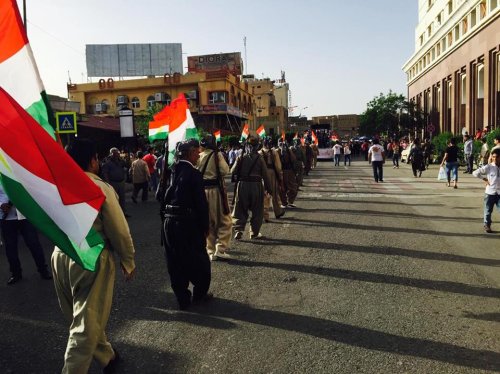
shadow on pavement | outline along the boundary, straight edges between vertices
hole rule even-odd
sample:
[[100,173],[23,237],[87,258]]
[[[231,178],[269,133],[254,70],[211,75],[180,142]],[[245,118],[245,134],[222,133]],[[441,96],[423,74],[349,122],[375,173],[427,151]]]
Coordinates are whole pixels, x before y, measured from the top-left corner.
[[468,312],[465,312],[462,317],[469,318],[480,320],[495,322],[500,322],[500,313],[490,313],[476,314]]
[[419,279],[390,275],[343,269],[328,268],[315,266],[306,265],[275,263],[257,262],[241,260],[233,260],[232,264],[241,266],[252,267],[263,267],[320,275],[342,279],[346,279],[365,282],[384,284],[390,284],[408,287],[467,295],[496,298],[500,298],[500,289],[475,286],[462,283],[447,281]]
[[233,301],[221,299],[215,299],[212,303],[200,310],[204,316],[209,315],[221,318],[228,318],[250,323],[294,332],[367,349],[429,359],[476,369],[491,370],[500,370],[500,353],[484,350],[476,350],[447,343],[443,343],[425,339],[406,337],[342,323],[330,320],[278,311],[259,309]]
[[329,242],[307,241],[284,239],[275,239],[267,237],[258,244],[262,245],[277,245],[322,249],[352,252],[377,254],[387,256],[400,256],[419,259],[464,263],[485,266],[492,266],[496,267],[500,266],[500,260],[496,259],[481,258],[475,257],[470,257],[446,253],[440,253],[391,247],[359,246],[355,245],[337,244]]

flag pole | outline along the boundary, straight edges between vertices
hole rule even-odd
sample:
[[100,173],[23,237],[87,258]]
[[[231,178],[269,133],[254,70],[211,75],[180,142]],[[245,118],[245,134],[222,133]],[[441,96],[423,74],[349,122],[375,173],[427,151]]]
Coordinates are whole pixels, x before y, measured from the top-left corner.
[[26,16],[27,18],[26,5],[26,0],[23,0],[23,12],[24,28],[27,35],[27,20]]

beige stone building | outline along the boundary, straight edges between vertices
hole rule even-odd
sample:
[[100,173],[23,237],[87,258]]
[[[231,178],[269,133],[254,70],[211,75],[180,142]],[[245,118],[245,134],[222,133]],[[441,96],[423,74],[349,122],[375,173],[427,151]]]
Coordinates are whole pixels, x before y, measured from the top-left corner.
[[68,100],[80,103],[82,114],[93,114],[105,116],[117,116],[120,109],[126,107],[133,109],[135,115],[145,114],[147,108],[157,104],[168,104],[182,92],[188,99],[191,111],[196,124],[207,131],[221,129],[225,133],[232,133],[236,134],[240,132],[242,124],[254,122],[255,111],[253,96],[248,83],[227,71],[214,71],[208,72],[166,75],[162,77],[153,77],[123,80],[101,79],[96,83],[68,84]]
[[428,125],[432,124],[436,131],[450,131],[458,135],[464,126],[472,134],[488,125],[492,128],[498,128],[500,124],[500,0],[419,0],[419,22],[416,28],[415,39],[415,52],[402,68],[407,75],[408,99],[416,104],[423,112]]
[[322,116],[312,117],[313,126],[319,128],[328,129],[333,132],[337,133],[340,138],[345,139],[349,139],[357,135],[358,135],[359,125],[359,116],[356,114],[344,114],[342,115],[336,115]]

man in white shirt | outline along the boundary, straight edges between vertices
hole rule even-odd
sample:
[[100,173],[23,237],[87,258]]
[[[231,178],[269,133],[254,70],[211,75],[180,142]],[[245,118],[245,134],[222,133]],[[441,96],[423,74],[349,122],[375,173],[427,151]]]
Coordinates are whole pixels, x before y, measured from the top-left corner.
[[5,245],[6,253],[10,268],[11,276],[7,282],[8,285],[12,285],[18,282],[22,279],[22,270],[18,252],[18,233],[22,236],[35,261],[38,271],[42,279],[49,280],[53,278],[48,270],[42,246],[39,241],[37,232],[34,226],[19,213],[15,207],[9,200],[0,182],[0,224],[3,238]]
[[384,149],[379,143],[379,139],[373,139],[373,145],[369,148],[368,155],[368,160],[372,165],[375,182],[383,182],[383,164],[385,161],[385,154]]
[[464,138],[464,153],[466,164],[466,171],[463,172],[465,173],[472,174],[473,168],[473,140],[469,135],[465,135]]
[[332,149],[333,149],[334,156],[335,166],[339,166],[340,164],[340,159],[342,150],[342,146],[338,143],[340,142],[336,142]]
[[500,212],[500,148],[492,150],[491,157],[492,162],[479,168],[473,172],[474,176],[481,179],[486,183],[484,203],[484,229],[486,233],[491,233],[491,222],[492,224],[491,216],[494,206],[496,206],[498,212]]

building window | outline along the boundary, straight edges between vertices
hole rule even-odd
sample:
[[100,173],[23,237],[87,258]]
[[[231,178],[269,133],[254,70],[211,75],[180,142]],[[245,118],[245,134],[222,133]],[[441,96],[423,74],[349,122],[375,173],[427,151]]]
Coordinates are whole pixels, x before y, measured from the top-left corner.
[[448,81],[447,94],[447,109],[451,109],[452,105],[452,97],[453,93],[452,88],[452,81]]
[[227,94],[226,91],[215,91],[209,93],[209,103],[211,104],[222,103],[226,103],[226,98]]
[[490,3],[490,12],[494,10],[497,6],[498,5],[498,1],[496,0],[491,0]]
[[437,56],[439,56],[441,52],[441,43],[438,43],[436,46],[436,52]]
[[442,50],[444,53],[446,50],[446,38],[444,38],[441,40],[441,44]]
[[470,14],[470,25],[472,29],[476,24],[477,20],[477,14],[476,9],[473,9],[471,13]]
[[483,99],[484,97],[484,64],[483,66],[482,64],[477,66],[477,98],[479,99]]
[[150,107],[154,107],[156,102],[155,101],[155,96],[153,95],[149,96],[148,95],[147,102],[147,106]]
[[453,1],[451,0],[448,3],[448,15],[452,15],[451,14],[453,11]]
[[442,13],[439,13],[436,19],[436,22],[437,26],[440,26],[442,21]]
[[452,45],[453,41],[453,39],[452,32],[449,32],[447,36],[447,45],[450,46]]
[[139,98],[135,97],[133,97],[131,101],[132,108],[135,109],[140,108],[140,102]]
[[486,15],[487,11],[486,4],[486,0],[481,1],[481,2],[479,6],[480,10],[480,20],[482,20]]
[[468,25],[467,18],[464,18],[462,21],[462,35],[466,34],[468,30]]
[[427,31],[427,36],[430,37],[432,33],[432,24],[428,26]]
[[456,25],[454,30],[455,40],[456,41],[458,41],[460,37],[460,30],[459,25]]
[[466,92],[466,74],[462,74],[461,77],[461,102],[459,103],[463,104],[466,104],[467,99]]

